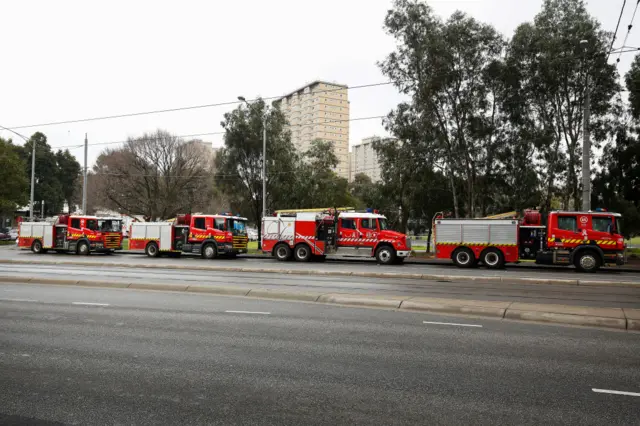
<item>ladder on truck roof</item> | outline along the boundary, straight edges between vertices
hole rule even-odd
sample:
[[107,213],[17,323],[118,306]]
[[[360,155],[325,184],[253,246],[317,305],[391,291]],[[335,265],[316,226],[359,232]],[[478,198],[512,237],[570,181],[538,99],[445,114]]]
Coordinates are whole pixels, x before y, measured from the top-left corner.
[[339,211],[353,211],[355,207],[339,207],[337,208],[331,207],[327,208],[322,208],[300,209],[291,209],[277,210],[273,213],[279,214],[286,213],[320,213],[327,212],[332,210]]

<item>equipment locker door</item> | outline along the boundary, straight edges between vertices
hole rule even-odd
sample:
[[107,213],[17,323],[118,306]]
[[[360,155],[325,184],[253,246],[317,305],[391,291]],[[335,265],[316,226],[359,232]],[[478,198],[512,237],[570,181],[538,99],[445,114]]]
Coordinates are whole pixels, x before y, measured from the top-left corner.
[[46,248],[52,248],[53,246],[53,226],[44,226],[43,233],[44,233],[43,238],[43,247]]
[[167,251],[172,249],[172,225],[165,226],[161,226],[160,231],[160,251]]

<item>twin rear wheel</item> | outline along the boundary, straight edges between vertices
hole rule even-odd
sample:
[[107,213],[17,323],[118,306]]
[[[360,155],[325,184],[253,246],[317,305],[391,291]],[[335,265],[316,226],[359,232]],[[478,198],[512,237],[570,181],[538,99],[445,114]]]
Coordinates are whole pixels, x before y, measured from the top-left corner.
[[477,265],[478,262],[482,262],[486,266],[491,269],[499,269],[503,267],[505,262],[503,253],[499,249],[493,248],[488,248],[483,251],[477,260],[472,250],[466,247],[456,249],[452,256],[452,260],[458,267],[465,268],[469,268]]

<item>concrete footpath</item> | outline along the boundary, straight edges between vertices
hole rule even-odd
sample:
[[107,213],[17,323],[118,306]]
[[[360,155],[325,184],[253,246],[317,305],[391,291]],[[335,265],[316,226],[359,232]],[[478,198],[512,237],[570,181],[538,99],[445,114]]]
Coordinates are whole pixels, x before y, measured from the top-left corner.
[[147,290],[223,295],[328,304],[388,309],[407,311],[439,313],[488,317],[498,319],[528,321],[585,326],[634,331],[640,331],[640,309],[596,307],[552,304],[525,303],[509,301],[466,300],[446,298],[364,294],[313,291],[277,290],[236,286],[212,286],[171,283],[146,282],[140,280],[122,281],[91,279],[66,279],[20,276],[0,276],[0,282],[18,284],[43,284]]

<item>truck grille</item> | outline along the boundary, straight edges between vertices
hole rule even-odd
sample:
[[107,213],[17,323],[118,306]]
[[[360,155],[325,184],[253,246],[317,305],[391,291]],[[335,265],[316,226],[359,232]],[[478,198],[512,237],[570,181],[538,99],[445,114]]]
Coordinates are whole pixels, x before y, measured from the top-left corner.
[[233,239],[233,248],[236,249],[245,249],[247,248],[248,238],[245,236],[234,236]]
[[116,249],[120,247],[120,235],[116,233],[114,234],[106,234],[104,240],[104,246],[105,248]]

